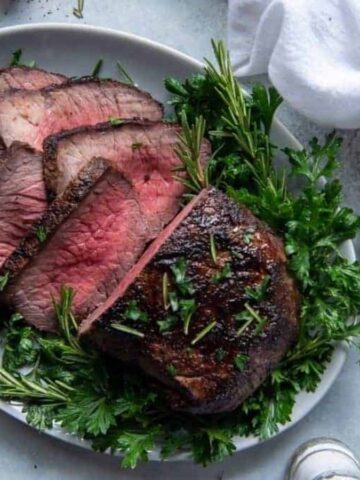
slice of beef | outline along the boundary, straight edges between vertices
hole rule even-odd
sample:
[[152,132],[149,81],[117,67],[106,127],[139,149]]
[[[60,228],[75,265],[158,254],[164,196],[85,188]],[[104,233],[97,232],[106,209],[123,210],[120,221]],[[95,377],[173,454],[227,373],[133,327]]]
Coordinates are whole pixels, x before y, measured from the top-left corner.
[[282,243],[266,225],[255,217],[248,209],[237,204],[215,189],[204,191],[184,209],[153,243],[104,304],[81,324],[80,335],[93,342],[104,351],[122,360],[134,362],[151,375],[173,389],[169,400],[173,409],[205,414],[233,410],[257,388],[297,338],[298,326],[298,296],[296,287],[286,270],[286,259]]
[[[174,170],[181,167],[181,163],[174,150],[179,141],[178,136],[181,130],[178,125],[159,122],[155,123],[143,122],[124,124],[118,126],[104,125],[67,132],[48,138],[44,143],[44,161],[45,181],[51,197],[62,192],[68,183],[76,174],[78,170],[88,163],[93,156],[97,156],[108,159],[115,168],[119,169],[133,184],[135,189],[146,212],[155,216],[153,224],[156,232],[171,220],[178,210],[178,199],[184,191],[182,184],[174,179]],[[202,149],[202,159],[205,163],[210,154],[210,146],[208,142],[203,142]]]
[[42,156],[31,148],[23,144],[15,143],[2,155],[2,162],[0,168],[0,268],[4,262],[13,252],[19,244],[21,239],[27,232],[34,221],[41,217],[47,207],[46,194],[43,176]]
[[22,141],[41,151],[43,140],[48,136],[57,132],[85,125],[94,125],[98,123],[108,121],[110,117],[123,118],[140,118],[154,121],[161,120],[163,113],[163,107],[148,94],[133,86],[115,81],[85,77],[76,80],[72,79],[60,85],[51,86],[40,90],[32,91],[21,90],[5,93],[0,96],[0,136],[4,145],[8,147],[14,141]]
[[68,79],[64,75],[52,73],[38,68],[34,68],[23,66],[13,66],[0,70],[0,94],[13,89],[36,90],[52,85],[60,84],[66,81]]
[[[105,168],[105,163],[97,160],[82,171],[80,177],[63,195],[52,204],[41,221],[37,224],[22,245],[22,250],[17,252],[18,262],[8,263],[10,279],[14,278],[15,272],[20,270],[20,275],[10,285],[6,292],[6,300],[16,311],[21,313],[27,322],[42,330],[55,331],[57,327],[51,297],[58,298],[61,287],[66,286],[76,289],[76,296],[74,302],[74,313],[80,320],[104,301],[142,252],[148,239],[148,227],[137,198],[129,182],[118,172],[110,168]],[[40,227],[47,234],[47,238],[41,249],[38,232]]]

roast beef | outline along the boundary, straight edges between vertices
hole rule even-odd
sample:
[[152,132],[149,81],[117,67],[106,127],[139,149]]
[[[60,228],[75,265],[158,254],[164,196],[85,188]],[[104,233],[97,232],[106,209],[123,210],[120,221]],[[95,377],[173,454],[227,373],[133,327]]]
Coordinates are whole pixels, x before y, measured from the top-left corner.
[[[3,266],[0,275],[8,275],[10,282],[6,297],[8,303],[21,312],[27,321],[44,330],[56,330],[51,295],[58,295],[62,285],[74,287],[77,292],[73,311],[79,321],[105,300],[142,253],[149,241],[153,240],[178,211],[181,196],[184,191],[183,184],[173,178],[173,170],[183,165],[174,151],[174,147],[178,141],[179,126],[159,123],[155,124],[130,124],[116,127],[106,126],[82,130],[71,135],[66,134],[59,136],[83,154],[82,171],[70,183],[63,193],[54,201],[42,219],[36,224]],[[117,169],[111,168],[100,178],[92,172],[98,172],[99,168],[94,166],[90,159],[103,153]],[[204,141],[202,152],[204,162],[209,152],[209,145]],[[43,244],[39,239],[39,232],[47,237]],[[97,184],[91,189],[93,181]],[[56,143],[52,142],[55,151]]]
[[[179,197],[183,192],[182,184],[174,180],[174,169],[180,167],[181,163],[174,150],[179,140],[180,127],[174,124],[141,122],[143,123],[131,123],[115,126],[109,124],[62,133],[49,138],[44,143],[44,161],[45,181],[51,198],[57,194],[61,194],[68,183],[76,175],[77,171],[85,165],[95,156],[106,158],[128,178],[132,181],[145,209],[149,208],[155,212],[162,225],[166,224],[177,213],[175,208],[169,213],[169,204],[177,208],[177,203],[173,199]],[[202,149],[203,162],[210,155],[210,146],[208,142],[203,142]]]
[[23,66],[13,66],[0,70],[0,93],[2,93],[13,89],[36,90],[55,84],[60,84],[66,81],[66,77],[59,74],[55,74],[38,68],[34,68]]
[[98,123],[108,121],[111,117],[122,118],[141,118],[156,121],[161,119],[163,114],[163,107],[149,95],[133,86],[112,80],[103,80],[85,77],[78,79],[69,80],[65,83],[33,91],[20,90],[13,92],[6,92],[0,96],[0,137],[7,148],[14,141],[22,141],[41,151],[44,139],[53,133],[85,125],[94,125]]
[[119,284],[107,301],[82,323],[80,333],[103,350],[122,360],[133,362],[172,389],[169,401],[173,409],[205,414],[233,410],[258,387],[296,339],[298,331],[298,294],[293,281],[286,271],[286,259],[282,243],[266,225],[260,221],[246,208],[237,204],[212,187],[202,192],[166,228]]
[[47,207],[46,194],[43,179],[43,171],[41,154],[35,151],[31,148],[19,143],[14,143],[2,156],[0,170],[0,268],[7,258],[16,248],[34,221],[41,217]]

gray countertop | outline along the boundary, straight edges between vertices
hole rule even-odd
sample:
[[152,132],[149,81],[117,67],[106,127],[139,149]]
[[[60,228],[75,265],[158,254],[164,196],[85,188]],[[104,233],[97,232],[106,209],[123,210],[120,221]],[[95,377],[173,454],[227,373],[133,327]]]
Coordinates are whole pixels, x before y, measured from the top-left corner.
[[[282,480],[286,462],[297,445],[310,438],[323,435],[336,437],[346,442],[360,455],[360,410],[358,404],[360,392],[360,370],[357,364],[358,354],[352,350],[341,374],[327,395],[313,411],[296,426],[272,440],[227,459],[223,464],[213,465],[206,469],[186,463],[154,463],[142,466],[132,472],[120,470],[118,459],[104,456],[76,448],[39,433],[0,412],[0,480],[82,480],[149,479],[196,480],[236,479],[243,480]],[[0,27],[24,23],[53,22],[84,23],[110,27],[138,34],[169,45],[200,59],[211,54],[210,38],[226,38],[226,0],[85,0],[85,13],[83,21],[72,16],[72,9],[77,0],[10,0],[9,12],[0,19]],[[341,177],[344,184],[345,202],[360,212],[360,165],[357,160],[360,149],[360,131],[339,132],[344,138]],[[303,118],[286,106],[282,106],[279,116],[300,141],[305,143],[314,135],[321,136],[326,132]]]

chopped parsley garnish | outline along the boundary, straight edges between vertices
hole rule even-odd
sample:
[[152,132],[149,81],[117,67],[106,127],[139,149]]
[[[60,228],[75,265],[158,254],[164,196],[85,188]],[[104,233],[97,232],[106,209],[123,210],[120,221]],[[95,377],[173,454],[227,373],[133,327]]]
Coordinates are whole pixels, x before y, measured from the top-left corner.
[[10,62],[10,66],[26,66],[30,68],[34,68],[36,66],[36,62],[34,60],[27,62],[23,62],[22,59],[22,49],[18,49],[12,53],[11,61]]
[[136,150],[141,148],[143,144],[142,142],[136,142],[131,145],[132,150]]
[[177,372],[177,371],[176,367],[172,364],[171,364],[167,366],[166,365],[166,370],[171,377],[172,375],[172,377],[176,376]]
[[253,228],[249,228],[244,231],[243,238],[245,244],[248,245],[251,243],[255,233],[255,229]]
[[7,284],[9,280],[9,272],[6,272],[4,275],[0,276],[0,292],[3,291]]
[[232,271],[231,266],[229,262],[227,262],[220,271],[215,273],[212,277],[212,280],[217,283],[223,281],[232,277]]
[[170,267],[173,274],[175,278],[176,285],[182,295],[193,295],[195,291],[190,280],[187,276],[187,261],[182,257],[180,257],[175,264]]
[[165,319],[157,321],[157,325],[159,326],[159,332],[162,333],[166,333],[172,330],[178,324],[179,320],[177,316],[171,314],[167,314],[164,318]]
[[48,233],[46,228],[43,226],[39,226],[36,230],[36,232],[35,232],[38,239],[41,243],[45,242],[45,241],[47,238]]
[[131,300],[128,305],[123,315],[125,319],[134,321],[147,322],[148,320],[148,313],[140,309],[136,301],[137,300]]
[[267,292],[270,281],[270,277],[269,275],[265,275],[260,283],[255,287],[246,287],[245,292],[246,295],[248,299],[255,302],[259,302],[263,301],[266,297]]
[[248,357],[245,355],[241,354],[237,354],[234,359],[234,364],[239,371],[242,372],[243,372],[245,368],[248,361]]
[[181,299],[179,303],[180,307],[180,315],[184,325],[184,331],[185,335],[188,335],[189,327],[192,316],[196,310],[196,304],[195,299],[191,298],[193,299]]
[[226,357],[227,353],[223,348],[219,347],[216,351],[214,357],[216,362],[219,363]]
[[114,117],[109,117],[108,121],[109,121],[112,126],[117,126],[122,124],[126,122],[123,119]]

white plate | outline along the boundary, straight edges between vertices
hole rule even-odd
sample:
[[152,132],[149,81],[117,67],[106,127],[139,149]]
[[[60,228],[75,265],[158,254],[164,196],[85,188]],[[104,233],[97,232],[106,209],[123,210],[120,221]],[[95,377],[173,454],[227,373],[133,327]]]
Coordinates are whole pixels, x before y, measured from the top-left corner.
[[[164,78],[168,76],[183,78],[198,72],[203,68],[201,63],[175,50],[145,39],[129,34],[103,28],[57,24],[42,24],[11,27],[0,29],[0,65],[7,65],[12,52],[18,48],[23,48],[24,60],[36,60],[37,64],[43,68],[73,76],[90,74],[98,58],[104,58],[104,68],[101,74],[117,78],[115,61],[119,60],[141,88],[147,90],[159,100],[165,102],[167,97],[163,84]],[[322,398],[331,386],[340,372],[346,359],[347,347],[339,344],[317,390],[314,394],[299,393],[291,421],[280,429],[283,431],[296,423],[308,413]],[[280,122],[274,121],[272,139],[277,145],[301,148],[300,144]],[[58,427],[48,431],[50,435],[70,443],[90,448],[88,443],[76,437],[67,434]],[[0,409],[25,423],[25,418],[21,411],[21,407],[2,402]],[[258,443],[258,438],[235,438],[237,451],[243,450]],[[355,252],[351,242],[346,242],[343,247],[344,254],[351,260],[355,260]],[[159,460],[159,450],[156,449],[150,453],[150,460]],[[174,460],[181,460],[190,458],[186,452],[173,457]]]

